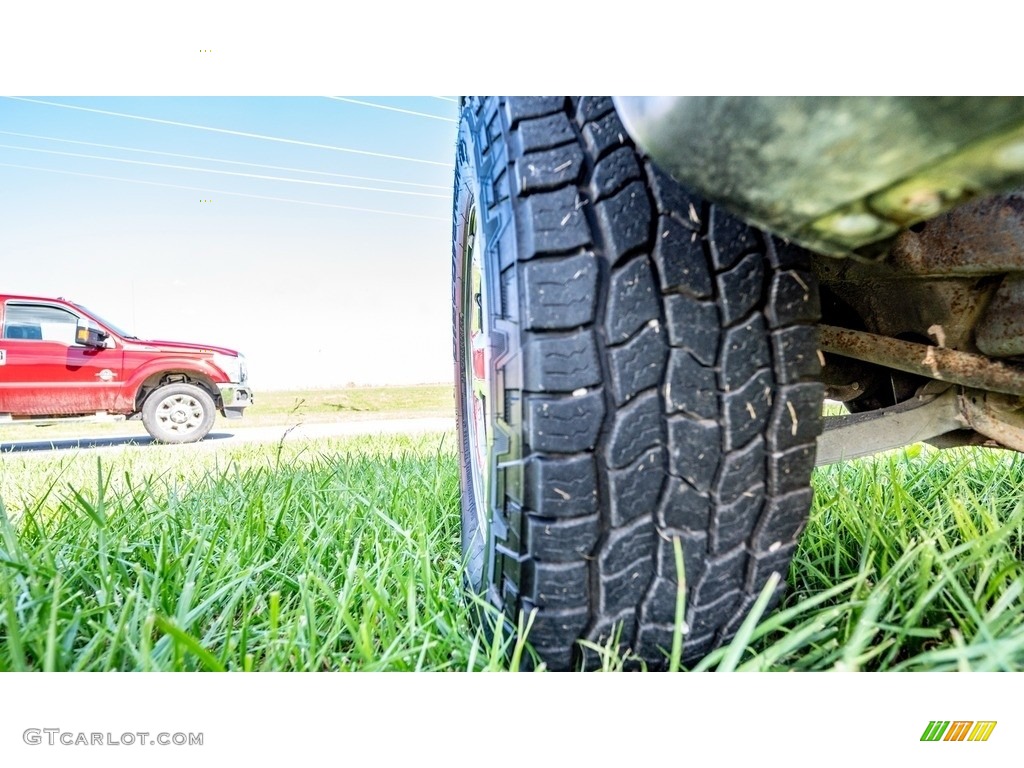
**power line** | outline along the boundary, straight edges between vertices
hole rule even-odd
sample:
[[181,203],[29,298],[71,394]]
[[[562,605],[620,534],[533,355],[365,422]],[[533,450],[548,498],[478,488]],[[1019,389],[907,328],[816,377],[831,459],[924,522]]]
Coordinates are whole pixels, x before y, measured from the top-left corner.
[[124,118],[218,133],[262,140],[334,151],[444,167],[451,167],[448,163],[335,146],[233,130],[199,125],[92,108],[13,96],[4,96],[3,98],[25,102]]
[[428,98],[433,98],[439,100],[452,103],[458,103],[458,99],[450,97],[438,96],[431,96]]
[[199,156],[91,142],[6,131],[0,131],[0,135],[4,135],[48,141],[72,144],[171,157],[252,167],[349,179],[372,182],[445,190],[449,189],[449,186],[379,178],[295,168]]
[[308,205],[361,212],[381,214],[437,221],[447,221],[445,217],[440,217],[386,210],[364,208],[330,203],[325,203],[268,196],[222,190],[216,190],[159,182],[135,179],[131,179],[63,170],[35,167],[6,163],[0,163],[0,167],[5,167],[36,171],[139,184],[200,192],[206,194],[226,195],[271,201]]
[[347,97],[327,96],[326,98],[339,101],[368,107],[411,115],[434,119],[450,123],[457,123],[458,121],[454,119],[416,111],[352,99]]
[[119,158],[108,157],[35,148],[22,147],[0,144],[0,149],[6,149],[96,160],[154,167],[231,176],[329,187],[365,191],[444,199],[450,196],[405,190],[395,190],[311,180],[289,178],[202,168]]

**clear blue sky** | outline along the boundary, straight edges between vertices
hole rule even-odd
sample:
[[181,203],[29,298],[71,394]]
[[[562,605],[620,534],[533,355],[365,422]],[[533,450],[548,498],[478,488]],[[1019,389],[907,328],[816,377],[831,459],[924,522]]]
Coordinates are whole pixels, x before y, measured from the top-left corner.
[[359,97],[355,100],[393,108],[387,109],[324,97],[242,98],[203,97],[97,98],[32,96],[51,105],[0,97],[0,247],[4,268],[0,291],[69,297],[142,337],[197,341],[237,348],[249,357],[254,388],[334,386],[349,382],[394,384],[451,380],[450,291],[450,211],[457,108],[451,97]]

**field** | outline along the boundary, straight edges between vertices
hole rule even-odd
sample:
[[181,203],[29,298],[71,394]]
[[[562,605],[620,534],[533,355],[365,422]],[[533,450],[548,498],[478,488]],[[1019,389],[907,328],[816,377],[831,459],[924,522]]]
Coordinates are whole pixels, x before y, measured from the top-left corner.
[[[454,398],[452,386],[447,384],[380,387],[349,387],[341,389],[323,389],[256,392],[253,406],[247,409],[242,419],[231,421],[217,414],[214,430],[312,423],[337,422],[387,418],[443,417],[454,415]],[[53,441],[75,436],[103,437],[108,436],[146,436],[141,420],[94,423],[73,422],[44,425],[26,425],[20,424],[0,425],[0,445],[21,441]]]
[[[116,453],[5,454],[0,467],[0,670],[470,670],[515,668],[530,653],[527,643],[485,638],[474,629],[460,583],[458,475],[453,433],[420,436],[324,439],[265,446],[221,446],[200,453],[178,446],[126,446]],[[817,470],[814,507],[788,578],[791,587],[780,609],[746,625],[734,642],[699,662],[697,669],[846,670],[1024,670],[1024,457],[998,451],[940,451],[914,446],[876,458]],[[374,400],[323,393],[320,399],[304,398],[305,418],[371,413]],[[416,412],[450,408],[449,390],[424,397]],[[604,649],[604,669],[629,667],[629,659]],[[295,402],[295,394],[282,396],[277,415]]]

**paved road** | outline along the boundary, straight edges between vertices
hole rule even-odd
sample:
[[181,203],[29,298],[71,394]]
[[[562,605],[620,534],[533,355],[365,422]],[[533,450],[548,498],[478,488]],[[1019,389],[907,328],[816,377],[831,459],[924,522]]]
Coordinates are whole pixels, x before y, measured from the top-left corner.
[[[216,428],[201,442],[194,445],[198,448],[210,448],[230,444],[253,443],[273,443],[303,439],[351,435],[395,434],[416,434],[430,432],[454,430],[454,420],[450,418],[415,418],[411,419],[387,419],[344,422],[300,424],[291,426]],[[61,450],[111,448],[129,445],[146,445],[154,443],[150,436],[115,436],[68,438],[0,443],[0,452],[45,452]]]

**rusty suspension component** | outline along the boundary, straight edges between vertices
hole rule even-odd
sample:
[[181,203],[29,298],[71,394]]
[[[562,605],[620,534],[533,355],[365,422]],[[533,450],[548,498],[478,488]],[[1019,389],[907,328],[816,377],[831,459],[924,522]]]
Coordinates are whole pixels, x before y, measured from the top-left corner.
[[920,376],[987,391],[1024,396],[1024,366],[993,359],[982,355],[891,338],[865,332],[824,325],[820,328],[819,346],[822,351],[880,365]]

